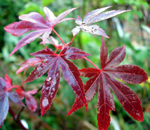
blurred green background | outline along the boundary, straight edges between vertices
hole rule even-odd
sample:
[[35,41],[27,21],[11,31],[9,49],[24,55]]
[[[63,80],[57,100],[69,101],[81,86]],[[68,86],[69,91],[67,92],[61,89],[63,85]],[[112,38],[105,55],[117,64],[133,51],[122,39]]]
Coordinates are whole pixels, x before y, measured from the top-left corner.
[[[85,14],[95,9],[112,5],[111,9],[126,10],[132,10],[114,18],[99,22],[98,25],[105,30],[107,35],[111,38],[105,39],[109,52],[119,46],[126,45],[126,57],[122,64],[134,64],[142,67],[150,76],[150,0],[68,0],[70,1],[64,0],[0,0],[0,77],[4,77],[6,73],[12,78],[14,84],[20,84],[22,79],[23,72],[16,75],[16,71],[19,67],[18,63],[22,63],[25,59],[31,58],[30,53],[43,49],[43,45],[39,45],[40,39],[37,39],[30,44],[20,49],[8,59],[10,53],[18,42],[21,37],[16,37],[4,31],[3,27],[13,22],[18,21],[18,15],[24,14],[35,11],[40,13],[44,17],[43,7],[46,6],[52,10],[56,16],[66,10],[75,7],[80,7],[68,15],[67,17],[71,17],[76,18],[78,15],[84,18]],[[24,119],[28,124],[30,130],[98,130],[97,123],[97,110],[96,105],[97,99],[96,95],[92,101],[88,105],[89,109],[87,112],[84,107],[69,116],[65,116],[70,109],[74,102],[75,96],[71,88],[63,78],[61,78],[59,90],[50,108],[42,118],[40,115],[40,101],[41,91],[35,97],[39,106],[35,113],[31,112],[26,107],[21,115],[21,119]],[[142,104],[144,115],[144,122],[139,122],[131,118],[127,112],[123,108],[115,96],[114,96],[116,111],[110,113],[112,120],[109,130],[116,130],[118,129],[113,127],[119,126],[121,130],[150,130],[150,77],[149,80],[139,85],[135,85],[127,84],[130,88],[134,90],[140,99]],[[100,68],[100,63],[99,56],[101,43],[100,36],[95,36],[81,31],[75,38],[72,46],[82,49],[82,50],[91,54],[88,58],[94,62]],[[66,43],[72,39],[71,29],[73,29],[76,25],[74,21],[66,21],[55,26],[55,29]],[[4,130],[21,130],[13,120],[9,113],[7,118],[1,129]],[[46,74],[40,78],[32,82],[24,85],[26,90],[38,89],[43,83],[46,77]],[[91,67],[93,66],[87,62],[83,62],[82,60],[77,60],[73,62],[80,68]],[[10,102],[10,104],[16,113],[21,109],[21,106],[14,104]],[[27,71],[26,78],[33,69],[32,68]],[[52,36],[59,40],[53,32]],[[44,46],[53,47],[47,44]],[[88,79],[84,78],[84,82]]]

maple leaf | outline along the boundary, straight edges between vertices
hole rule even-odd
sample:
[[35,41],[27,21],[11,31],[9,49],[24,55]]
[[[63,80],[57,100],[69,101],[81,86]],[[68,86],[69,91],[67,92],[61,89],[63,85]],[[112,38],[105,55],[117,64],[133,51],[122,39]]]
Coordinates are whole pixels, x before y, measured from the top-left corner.
[[[118,65],[124,60],[125,56],[125,46],[119,47],[115,49],[112,51],[107,60],[108,53],[106,45],[105,45],[103,37],[102,36],[101,53],[100,51],[101,67],[101,71],[100,69],[90,68],[81,69],[80,72],[81,76],[88,77],[92,77],[84,84],[85,95],[87,103],[91,101],[95,94],[97,89],[98,89],[97,108],[99,112],[97,116],[98,123],[99,129],[106,130],[107,130],[110,124],[110,120],[109,111],[111,110],[115,111],[115,107],[113,97],[111,93],[110,88],[111,88],[114,93],[123,107],[130,115],[132,117],[136,120],[141,121],[143,121],[143,114],[140,100],[138,98],[133,90],[132,90],[124,84],[116,80],[115,78],[121,79],[123,81],[128,82],[126,83],[138,84],[147,80],[149,78],[148,77],[144,70],[139,67],[135,65]],[[84,105],[82,101],[81,101],[79,97],[75,98],[75,103],[74,103],[72,108],[67,115],[71,114],[71,113],[80,108]]]
[[5,81],[4,79],[0,77],[0,127],[1,127],[4,121],[5,120],[8,113],[9,107],[9,102],[8,98],[9,98],[15,103],[17,103],[23,106],[25,105],[23,104],[21,99],[19,97],[17,93],[13,92],[11,92],[12,87],[13,88],[11,83],[11,79],[7,76],[9,75],[5,75]]
[[30,94],[35,94],[38,92],[36,90],[26,91],[26,92],[22,89],[21,88],[17,88],[16,91],[16,92],[23,101],[24,96],[25,98],[25,100],[26,104],[30,110],[34,112],[34,110],[35,112],[37,108],[37,104],[35,98]]
[[43,9],[47,20],[44,19],[40,14],[36,12],[32,12],[28,14],[26,14],[19,16],[19,19],[23,21],[21,21],[12,23],[13,24],[10,24],[4,28],[5,30],[13,35],[18,36],[20,36],[27,32],[31,31],[33,32],[31,32],[25,36],[19,41],[14,49],[9,56],[10,56],[14,53],[20,48],[30,43],[42,35],[43,44],[45,44],[45,42],[55,25],[59,23],[64,22],[64,21],[74,19],[72,18],[63,18],[71,12],[77,8],[73,8],[63,12],[64,13],[59,14],[58,17],[55,17],[53,13],[47,7],[43,7],[45,8]]
[[89,55],[90,54],[88,54],[84,52],[79,49],[75,48],[71,48],[68,46],[66,47],[64,47],[59,54],[54,53],[51,49],[47,48],[31,54],[31,55],[44,61],[46,61],[45,64],[40,64],[32,71],[30,75],[24,82],[30,82],[38,78],[48,71],[48,76],[45,81],[43,86],[41,100],[41,115],[43,115],[49,108],[52,102],[52,101],[56,94],[58,89],[60,78],[60,68],[62,69],[62,73],[64,78],[72,88],[73,90],[76,94],[85,104],[86,107],[86,101],[84,95],[83,85],[82,81],[80,77],[80,74],[77,67],[71,62],[67,59],[75,60],[76,59],[80,59]]
[[[63,44],[61,43],[59,44],[58,40],[51,36],[50,36],[46,39],[45,43],[52,44],[57,50],[61,50],[63,48]],[[43,42],[40,43],[43,44]]]
[[73,36],[74,36],[80,32],[81,29],[83,32],[92,33],[90,34],[105,36],[103,37],[109,38],[106,34],[104,30],[97,25],[90,25],[90,24],[104,20],[108,19],[109,18],[113,17],[117,15],[125,12],[129,10],[113,10],[105,12],[102,12],[109,8],[112,6],[107,6],[109,7],[100,8],[92,11],[86,14],[84,19],[83,20],[82,22],[82,18],[79,16],[76,17],[78,18],[74,21],[80,26],[76,26],[76,27],[72,29],[72,32]]
[[41,64],[41,59],[37,58],[30,58],[28,59],[21,64],[20,63],[21,67],[16,71],[16,75],[17,74],[21,72],[25,69],[29,69],[27,68],[32,67],[39,65],[37,64]]

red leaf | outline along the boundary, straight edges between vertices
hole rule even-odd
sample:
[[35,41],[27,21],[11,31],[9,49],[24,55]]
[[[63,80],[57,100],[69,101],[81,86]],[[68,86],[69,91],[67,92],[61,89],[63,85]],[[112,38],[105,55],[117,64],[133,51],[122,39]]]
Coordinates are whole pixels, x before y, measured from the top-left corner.
[[12,35],[19,36],[20,36],[26,33],[27,32],[34,30],[44,29],[44,28],[37,25],[33,23],[26,21],[18,21],[20,22],[15,22],[11,24],[10,24],[4,28],[5,30],[6,31],[12,34]]
[[66,81],[68,81],[68,83],[72,88],[73,90],[80,99],[81,97],[81,99],[84,103],[87,110],[86,98],[85,100],[84,94],[83,85],[82,81],[80,77],[80,74],[77,67],[71,62],[66,59],[62,58],[60,58],[59,63],[62,69],[63,76]]
[[110,69],[114,67],[119,64],[124,60],[126,52],[125,51],[125,46],[124,45],[121,47],[119,47],[113,50],[110,54],[107,61],[106,62],[106,66],[103,68],[101,68],[105,70]]
[[30,55],[37,57],[35,58],[43,59],[52,58],[58,55],[55,55],[55,54],[51,49],[47,48],[45,49],[43,49],[34,53],[30,53]]
[[51,21],[50,22],[54,20],[56,18],[52,11],[46,7],[43,8],[47,21]]
[[[99,83],[98,84],[99,80],[98,82],[99,76],[100,75],[95,75],[94,77],[88,80],[84,86],[84,88],[86,100],[87,103],[91,101],[91,100],[94,96],[98,87]],[[70,114],[78,109],[80,109],[84,104],[80,98],[78,96],[75,100],[75,102],[72,107],[72,108],[68,113],[67,115],[71,115]]]
[[[78,69],[73,63],[66,59],[66,58],[73,59],[80,59],[90,54],[88,54],[76,48],[65,47],[60,53],[61,54],[55,54],[52,50],[47,48],[37,52],[30,54],[40,59],[42,63],[35,68],[35,70],[31,72],[30,76],[27,78],[25,82],[28,82],[33,81],[33,80],[38,78],[48,71],[48,77],[45,81],[43,88],[41,100],[41,115],[43,115],[49,108],[52,102],[53,97],[54,98],[57,91],[59,84],[58,80],[59,81],[60,74],[58,67],[59,69],[61,65],[63,76],[68,83],[76,94],[81,100],[85,105],[87,109],[86,102],[82,80],[81,80],[79,71]],[[53,88],[55,85],[55,92],[52,92],[51,87]],[[44,64],[43,62],[47,61]],[[57,83],[54,82],[58,81],[57,82]],[[56,76],[59,75],[58,77]],[[48,81],[51,80],[50,82]]]
[[47,110],[48,110],[51,105],[52,101],[56,94],[58,89],[60,78],[60,71],[58,67],[59,67],[58,62],[59,61],[55,61],[48,73],[48,77],[47,77],[43,86],[42,94],[41,99],[41,105],[40,103],[41,109],[41,116],[43,116]]
[[86,77],[93,77],[95,75],[99,74],[101,70],[99,68],[99,70],[95,68],[84,68],[80,70],[78,71],[80,71],[80,75]]
[[54,19],[55,23],[59,23],[60,21],[61,19],[62,21],[62,17],[63,18],[71,12],[76,9],[78,8],[74,8],[67,10],[62,13],[57,16],[59,17],[56,17],[55,21]]
[[21,72],[25,69],[30,68],[28,67],[33,67],[41,63],[41,59],[37,58],[30,58],[28,59],[22,63],[20,68],[16,71],[16,75],[17,74]]
[[24,21],[28,21],[36,24],[42,26],[46,28],[48,27],[48,25],[46,21],[39,13],[35,12],[32,12],[28,14],[24,14],[20,16],[19,15],[19,19]]
[[[24,105],[18,95],[18,94],[13,92],[7,91],[7,88],[10,88],[5,85],[7,85],[3,78],[0,77],[0,127],[1,127],[4,121],[5,120],[8,113],[9,106],[9,102],[8,97],[15,103],[19,103],[20,105],[24,106]],[[7,81],[11,79],[6,75],[5,77],[7,80]]]
[[13,50],[9,56],[9,57],[22,47],[25,46],[25,45],[30,43],[40,36],[43,32],[43,30],[38,31],[32,32],[23,37],[17,44],[15,48]]
[[37,108],[37,104],[35,99],[32,95],[28,94],[27,96],[26,94],[25,100],[27,107],[28,105],[29,110],[33,111],[34,112],[35,112]]
[[60,55],[65,57],[66,59],[77,60],[75,59],[80,59],[84,57],[91,55],[89,54],[84,52],[79,49],[73,47],[71,48],[68,46],[64,48],[60,53]]
[[[112,51],[107,60],[107,56],[108,54],[106,46],[102,37],[101,52],[101,57],[100,55],[101,61],[101,65],[102,69],[89,68],[80,70],[80,74],[83,76],[88,77],[93,77],[88,80],[84,86],[85,94],[86,99],[87,103],[94,97],[96,90],[97,87],[99,87],[98,91],[97,108],[99,112],[97,116],[98,123],[99,129],[107,130],[110,124],[110,120],[109,111],[111,110],[115,110],[115,107],[113,97],[109,88],[110,86],[113,91],[122,105],[125,110],[135,119],[141,121],[143,121],[143,114],[140,100],[138,98],[134,92],[132,90],[122,83],[114,79],[113,77],[119,78],[123,80],[124,81],[131,83],[140,83],[146,81],[148,78],[147,74],[144,71],[144,70],[137,66],[133,65],[127,65],[115,66],[121,63],[125,57],[125,46],[116,48],[116,49]],[[82,101],[77,97],[74,104],[72,108],[67,115],[71,114],[73,112],[78,109],[82,107],[83,105]]]
[[105,73],[107,73],[111,76],[113,76],[122,80],[128,83],[137,84],[142,83],[140,82],[144,82],[148,79],[147,75],[144,70],[139,67],[140,66],[132,65],[122,65],[118,66],[109,70],[105,71]]
[[[8,113],[9,106],[9,102],[7,93],[3,92],[3,90],[1,93],[0,91],[0,125],[1,127],[3,123],[6,118],[6,117]],[[2,92],[4,93],[2,95]]]
[[104,68],[106,64],[108,53],[107,46],[106,48],[105,42],[103,38],[104,37],[101,37],[102,41],[100,50],[101,50],[100,54],[101,64],[101,68]]
[[46,7],[44,7],[44,11],[47,19],[47,22],[39,13],[33,12],[19,16],[19,19],[24,20],[22,21],[13,23],[9,25],[4,28],[5,30],[13,35],[21,36],[22,35],[27,32],[34,30],[36,31],[32,32],[31,32],[25,36],[18,42],[16,47],[14,49],[9,56],[10,56],[14,53],[19,49],[27,44],[31,43],[33,41],[41,35],[43,34],[42,38],[43,42],[42,42],[44,45],[49,35],[54,27],[57,23],[63,22],[67,20],[71,20],[72,18],[61,19],[63,18],[71,12],[77,8],[68,9],[70,10],[65,11],[62,13],[57,17],[55,17],[51,11]]
[[107,81],[115,94],[117,97],[119,101],[127,112],[131,115],[134,119],[142,122],[143,120],[143,114],[141,105],[140,105],[141,103],[137,96],[136,97],[136,93],[132,90],[122,83],[116,80],[110,76],[106,75],[106,77],[108,81]]
[[48,71],[55,60],[54,58],[53,60],[51,60],[48,62],[47,63],[38,65],[34,70],[35,71],[32,71],[30,75],[24,82],[24,83],[33,81],[34,80],[40,77]]
[[12,81],[6,73],[5,76],[5,80],[6,88],[8,89],[12,87]]
[[27,91],[26,92],[22,89],[21,88],[17,88],[16,91],[16,92],[22,100],[25,96],[25,100],[27,107],[28,105],[29,110],[34,111],[32,112],[36,111],[37,107],[37,104],[35,98],[30,94],[34,94],[38,91],[35,90]]
[[98,92],[97,107],[97,109],[99,112],[97,116],[98,123],[99,129],[107,130],[110,124],[110,121],[109,110],[114,110],[115,112],[115,107],[113,97],[110,90],[105,78],[104,74],[102,72],[99,79],[100,85]]

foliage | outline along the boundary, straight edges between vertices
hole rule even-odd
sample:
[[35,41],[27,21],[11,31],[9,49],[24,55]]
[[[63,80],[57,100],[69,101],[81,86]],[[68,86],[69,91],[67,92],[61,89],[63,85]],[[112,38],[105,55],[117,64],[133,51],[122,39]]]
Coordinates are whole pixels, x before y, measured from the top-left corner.
[[[41,111],[42,116],[50,106],[51,104],[52,99],[54,98],[58,88],[60,77],[60,67],[61,65],[63,75],[64,77],[68,82],[68,83],[76,93],[77,94],[77,98],[81,97],[82,103],[83,105],[83,101],[86,107],[86,103],[85,99],[87,95],[85,90],[85,98],[84,95],[84,91],[83,84],[81,79],[79,76],[79,71],[75,65],[70,61],[68,59],[74,60],[76,59],[83,58],[88,61],[92,64],[97,68],[97,66],[84,56],[88,56],[88,54],[76,48],[68,47],[72,44],[76,34],[75,34],[70,42],[66,44],[65,43],[59,35],[53,28],[57,23],[57,19],[55,22],[55,17],[52,13],[52,12],[48,10],[49,9],[45,7],[44,11],[46,16],[46,22],[44,22],[45,25],[44,30],[42,27],[42,33],[38,34],[38,36],[33,37],[32,36],[30,40],[30,33],[34,33],[32,32],[31,32],[22,38],[19,42],[21,45],[17,44],[16,48],[18,48],[12,52],[12,54],[16,51],[21,47],[29,43],[38,37],[42,40],[41,44],[45,44],[46,42],[50,43],[48,39],[52,40],[53,38],[47,36],[53,31],[56,34],[61,41],[62,45],[51,43],[55,46],[55,51],[50,50],[52,49],[46,48],[44,49],[35,53],[30,54],[34,56],[37,58],[31,58],[25,61],[22,65],[21,69],[17,71],[17,73],[23,71],[21,70],[25,69],[24,76],[26,72],[26,70],[30,67],[36,67],[35,69],[27,79],[26,81],[22,83],[20,87],[24,87],[22,85],[26,82],[31,81],[41,76],[45,73],[48,72],[48,76],[45,81],[42,87],[43,88],[42,92],[41,105],[42,110]],[[34,15],[38,15],[41,19],[45,20],[37,13],[31,13],[26,15],[21,16],[25,16],[20,23],[18,22],[11,24],[6,27],[5,26],[5,30],[10,31],[14,36],[14,34],[19,36],[29,31],[36,30],[31,28],[40,25],[36,24],[42,21],[36,21],[36,17],[34,17]],[[80,17],[79,16],[76,20],[76,24],[79,19],[80,22],[78,28],[82,28],[82,31],[87,30],[84,32],[92,32],[94,31],[90,30],[93,26],[99,28],[98,25],[91,25],[92,27],[88,27],[86,24],[83,30],[83,27],[82,22]],[[140,74],[144,74],[141,77],[143,76],[143,80],[140,78],[144,82],[147,78],[147,76],[143,70],[138,67],[134,66],[133,73],[135,73],[136,75],[135,69],[139,69],[141,71]],[[96,15],[96,18],[92,12],[88,13],[89,17],[94,17],[94,20],[99,21],[100,17],[103,13]],[[107,125],[105,126],[100,124],[103,124],[103,122],[99,123],[99,129],[103,128],[107,129],[109,125],[109,115],[107,120],[106,118]],[[31,94],[27,92],[26,92],[22,89],[23,90],[19,90],[24,96],[29,95]],[[105,34],[104,30],[99,32],[93,34],[95,34],[104,36]],[[98,84],[105,84],[105,82],[103,83],[102,77],[101,75],[99,79]],[[102,70],[99,69],[100,71],[99,75],[104,72],[102,71],[105,67],[101,63],[102,68]],[[24,29],[19,32],[19,27],[22,27],[23,25]],[[88,83],[95,77],[96,76],[92,75],[93,77],[87,81]],[[105,88],[108,88],[107,83],[108,82],[106,79],[106,83]],[[53,85],[56,87],[54,93],[53,90]],[[104,60],[102,60],[103,58],[101,53],[101,55],[101,62]],[[81,91],[79,93],[78,90],[78,86],[79,87]],[[105,54],[104,59],[107,59],[107,56]],[[112,17],[115,13],[116,12],[112,12]],[[65,11],[64,15],[68,15]],[[28,35],[29,39],[25,39]],[[108,97],[112,97],[111,93]],[[140,105],[139,101],[137,101],[138,103],[136,104]],[[142,111],[141,107],[139,107],[140,111]],[[119,83],[115,79],[114,83],[115,82]],[[114,76],[118,75],[119,74],[114,74]],[[92,11],[96,13],[96,10]],[[74,80],[72,82],[72,76]],[[60,17],[63,16],[63,15],[59,15]],[[54,75],[59,75],[55,77],[54,76]],[[14,29],[18,31],[16,31],[12,30]],[[98,118],[99,116],[101,114],[98,114]],[[87,83],[84,85],[85,87]],[[47,86],[44,88],[43,86]],[[115,69],[115,66],[113,66],[114,68]],[[99,118],[98,121],[100,122]],[[42,35],[42,37],[39,36]],[[87,14],[85,17],[86,18]],[[70,17],[69,20],[71,19]],[[29,29],[28,27],[29,24]],[[51,62],[54,61],[53,63]],[[96,74],[97,76],[97,71]],[[54,82],[57,81],[59,82]]]

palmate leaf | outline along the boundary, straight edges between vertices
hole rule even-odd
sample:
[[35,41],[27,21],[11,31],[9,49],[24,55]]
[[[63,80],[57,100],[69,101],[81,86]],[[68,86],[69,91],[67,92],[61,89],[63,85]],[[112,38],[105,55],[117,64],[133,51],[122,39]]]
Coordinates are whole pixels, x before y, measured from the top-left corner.
[[102,12],[109,8],[112,6],[107,6],[109,7],[106,7],[94,10],[85,15],[85,17],[82,22],[82,18],[78,16],[77,15],[77,19],[74,21],[80,26],[76,26],[73,30],[72,28],[72,33],[74,36],[80,32],[81,29],[83,32],[92,33],[90,34],[105,36],[103,37],[109,38],[106,34],[104,30],[97,25],[91,25],[89,24],[95,23],[100,21],[105,20],[109,18],[113,17],[117,15],[125,12],[129,10],[115,10],[104,12]]
[[[47,48],[31,54],[33,56],[34,56],[42,61],[40,65],[39,63],[36,68],[32,71],[30,75],[25,81],[26,82],[30,82],[38,78],[48,71],[48,76],[45,81],[43,87],[42,91],[41,104],[41,115],[42,115],[48,110],[51,105],[52,101],[56,94],[58,89],[60,77],[60,68],[62,69],[62,73],[64,78],[72,88],[72,89],[85,105],[87,109],[86,102],[86,98],[85,100],[83,85],[78,68],[71,62],[67,59],[75,60],[76,59],[80,59],[89,55],[90,54],[88,54],[84,52],[79,49],[75,48],[72,48],[68,46],[64,48],[63,48],[59,55],[55,53],[51,50],[52,49]],[[43,62],[46,61],[45,63]]]
[[35,98],[30,94],[35,94],[38,92],[35,90],[27,91],[25,92],[22,88],[18,88],[17,87],[16,92],[22,100],[25,96],[25,102],[29,109],[30,110],[34,112],[34,110],[35,112],[37,108],[37,104]]
[[8,76],[9,75],[5,75],[6,81],[0,77],[0,127],[1,127],[4,121],[5,120],[8,113],[9,107],[9,102],[8,98],[9,98],[15,103],[17,103],[23,106],[25,105],[23,104],[21,99],[19,97],[17,93],[9,91],[11,90],[9,89],[13,86],[10,86],[11,80]]
[[49,35],[56,24],[63,22],[67,20],[71,20],[74,18],[68,18],[62,19],[71,12],[77,8],[68,9],[70,10],[65,11],[56,17],[54,15],[47,7],[44,7],[44,12],[47,20],[44,19],[40,14],[36,12],[32,12],[28,14],[26,14],[19,16],[19,19],[23,21],[21,21],[12,23],[13,24],[10,24],[4,28],[5,30],[13,35],[18,36],[20,36],[26,33],[26,32],[33,31],[31,32],[25,36],[19,41],[14,49],[9,56],[10,56],[14,53],[19,49],[27,44],[31,43],[33,41],[37,38],[39,38],[42,34],[42,42],[44,45],[46,41],[49,36]]
[[[122,65],[116,66],[121,63],[125,57],[125,46],[119,47],[115,49],[112,51],[107,60],[108,52],[102,36],[101,53],[100,51],[101,66],[101,70],[99,69],[91,68],[81,69],[80,71],[80,75],[86,77],[92,77],[84,84],[85,95],[87,103],[91,101],[95,94],[98,87],[97,108],[99,112],[97,116],[99,130],[107,130],[110,124],[110,120],[109,111],[111,110],[115,110],[114,100],[110,90],[110,87],[114,93],[123,107],[130,115],[132,117],[136,120],[141,121],[143,121],[143,114],[140,100],[138,98],[133,90],[132,90],[122,83],[116,80],[115,78],[118,78],[126,82],[131,83],[137,84],[145,81],[149,78],[148,77],[144,70],[139,67],[135,65]],[[72,108],[67,115],[71,114],[71,113],[80,108],[84,105],[82,101],[77,97],[74,104],[73,104]]]

